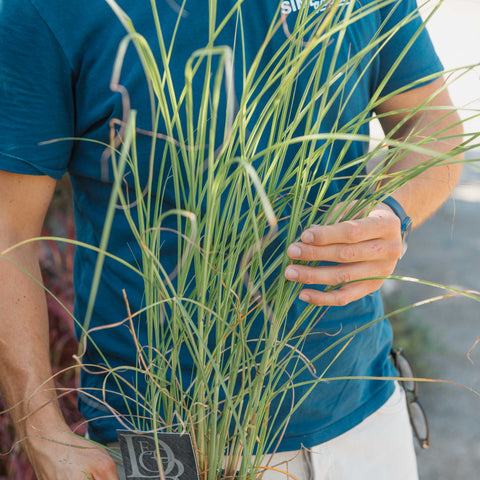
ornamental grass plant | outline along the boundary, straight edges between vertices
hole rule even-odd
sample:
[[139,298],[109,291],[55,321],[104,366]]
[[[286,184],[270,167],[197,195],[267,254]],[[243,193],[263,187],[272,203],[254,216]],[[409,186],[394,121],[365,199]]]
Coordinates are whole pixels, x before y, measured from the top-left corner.
[[[127,33],[119,47],[111,84],[123,96],[125,117],[114,120],[111,145],[106,146],[104,158],[115,172],[103,235],[99,247],[73,242],[78,247],[98,250],[98,260],[80,346],[90,335],[89,325],[105,259],[113,255],[107,251],[113,218],[120,210],[131,226],[132,237],[142,248],[141,264],[132,265],[117,257],[145,285],[143,310],[130,312],[128,295],[124,299],[129,315],[124,319],[137,347],[137,365],[112,368],[106,360],[108,374],[115,378],[130,415],[119,418],[126,429],[190,433],[202,480],[257,479],[269,467],[266,452],[275,451],[290,418],[279,418],[279,406],[288,401],[303,372],[312,373],[305,396],[320,382],[337,380],[328,376],[329,367],[348,347],[354,335],[372,324],[363,325],[347,336],[339,332],[328,350],[320,351],[315,359],[302,355],[301,344],[322,318],[325,308],[308,306],[292,326],[284,321],[302,286],[286,280],[282,273],[290,262],[285,252],[288,244],[298,240],[301,232],[313,224],[323,225],[364,215],[387,196],[429,168],[463,161],[463,152],[479,147],[476,133],[461,139],[450,131],[457,123],[433,131],[421,127],[402,140],[396,137],[401,124],[354,161],[344,161],[352,143],[372,140],[365,130],[376,107],[384,100],[442,76],[432,75],[382,97],[383,87],[405,54],[403,50],[362,113],[345,125],[339,120],[353,92],[346,87],[367,54],[382,48],[402,26],[377,33],[362,50],[341,63],[337,52],[349,25],[396,0],[381,0],[364,5],[334,0],[328,9],[310,9],[305,1],[294,27],[287,25],[279,4],[277,16],[266,31],[263,47],[250,63],[235,61],[242,53],[242,0],[237,1],[226,18],[217,18],[217,1],[208,0],[210,24],[208,44],[199,46],[185,67],[184,86],[174,85],[172,48],[177,36],[166,41],[162,32],[162,20],[155,1],[150,1],[162,57],[155,58],[151,47],[116,1],[106,0],[123,24]],[[132,45],[136,50],[150,88],[152,118],[150,168],[145,185],[135,145],[139,134],[135,110],[129,108],[128,95],[120,81],[124,56]],[[216,43],[227,21],[236,20],[241,40],[233,49]],[[162,262],[163,237],[176,234],[178,255],[174,271]],[[147,390],[131,395],[132,385],[125,385],[119,373],[126,370],[147,381]],[[193,360],[194,382],[185,382],[180,369],[180,351],[187,351]],[[272,57],[266,54],[269,43],[280,28],[289,31],[282,48]],[[391,174],[391,167],[414,151],[422,160],[416,166]],[[175,188],[176,205],[165,205],[162,192],[167,180]],[[324,133],[320,127],[333,108],[339,119],[332,130]],[[335,348],[339,351],[320,372],[312,364]],[[140,342],[135,326],[139,317],[148,327],[147,343]],[[407,120],[432,109],[430,99],[407,113]],[[447,292],[424,302],[435,301],[447,295],[462,294],[480,301],[480,295],[446,288]],[[475,66],[446,73],[447,84]],[[308,75],[308,89],[299,93],[297,87],[299,75]],[[243,84],[240,92],[234,81],[234,69],[242,68]],[[333,195],[329,187],[345,176],[343,189]],[[432,145],[442,141],[452,148],[440,153]],[[329,158],[329,171],[322,171],[320,159]],[[290,405],[292,415],[302,402],[303,396]],[[326,62],[326,48],[334,48],[333,60]],[[179,21],[185,10],[185,4],[176,5]],[[453,109],[442,108],[444,119],[452,115]],[[132,399],[140,406],[134,412],[129,405]],[[161,117],[167,131],[157,128]]]

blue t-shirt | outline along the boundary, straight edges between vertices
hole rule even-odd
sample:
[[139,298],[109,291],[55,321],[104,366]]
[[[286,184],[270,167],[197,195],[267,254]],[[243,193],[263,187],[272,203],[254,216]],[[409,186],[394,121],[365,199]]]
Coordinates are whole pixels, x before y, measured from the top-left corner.
[[[24,174],[47,175],[59,180],[68,171],[73,185],[77,238],[92,245],[99,245],[114,174],[101,157],[110,138],[110,121],[123,118],[121,95],[110,90],[110,80],[118,45],[127,32],[104,0],[85,2],[77,0],[10,0],[0,5],[0,169]],[[382,405],[393,391],[392,382],[367,380],[321,382],[291,418],[279,449],[283,451],[313,446],[338,436],[359,423]],[[348,80],[344,91],[353,92],[339,119],[334,103],[320,127],[326,133],[339,123],[345,125],[363,111],[402,51],[421,27],[420,17],[416,15],[385,45],[381,44],[365,54]],[[293,30],[302,2],[298,0],[245,1],[242,5],[241,29],[236,15],[224,26],[215,45],[232,45],[244,35],[245,66],[250,65],[261,46],[272,20],[282,18],[282,24],[268,44],[264,59],[272,58]],[[396,375],[388,357],[391,344],[391,327],[384,319],[354,336],[345,353],[339,356],[328,371],[328,377],[379,377]],[[87,394],[80,396],[80,409],[89,422],[90,436],[101,443],[116,441],[116,429],[122,427],[104,401],[120,414],[127,414],[123,400],[108,392],[118,387],[111,375],[106,381],[100,369],[89,367],[82,375],[82,387]],[[116,323],[127,317],[122,291],[126,291],[132,312],[141,309],[144,285],[129,269],[107,259],[104,268],[90,327],[95,328]],[[306,340],[303,350],[305,357],[312,358],[336,340],[339,330],[345,335],[384,314],[380,296],[377,292],[345,307],[331,308],[323,312],[316,331]],[[387,31],[417,8],[415,0],[399,0],[367,14],[348,28],[340,48],[338,62],[344,62],[360,51],[382,29]],[[193,51],[206,45],[208,38],[208,3],[187,0],[185,14],[180,20],[172,53],[172,74],[180,89],[184,82],[185,65]],[[442,70],[427,33],[422,31],[385,85],[383,95]],[[132,108],[138,110],[137,128],[151,131],[151,115],[147,84],[137,54],[131,46],[126,54],[120,82],[129,92]],[[130,332],[123,325],[96,332],[91,336],[112,367],[136,365],[136,351]],[[92,250],[78,248],[75,262],[76,319],[84,319],[97,257]],[[124,214],[116,212],[108,251],[137,266],[141,255]],[[131,18],[138,32],[146,37],[156,56],[161,58],[149,3],[119,1]],[[178,15],[169,2],[159,1],[160,19],[165,39],[173,35]],[[173,234],[163,249],[166,271],[173,271],[176,261],[176,238]],[[151,139],[138,134],[138,157],[146,159],[141,167],[147,172]],[[89,345],[83,361],[90,366],[105,364],[97,350]],[[365,154],[366,144],[354,141],[348,148],[346,162]],[[341,344],[319,360],[317,371],[323,371],[340,350]],[[217,19],[221,19],[232,7],[234,0],[222,0],[217,7]],[[309,12],[323,14],[330,1],[309,2]],[[305,305],[297,300],[285,322],[295,322]],[[168,183],[164,187],[164,203],[175,208],[176,200]],[[242,89],[243,73],[237,58],[235,83],[238,91]],[[298,92],[306,91],[309,75],[307,70],[299,77]],[[333,144],[330,157],[341,151],[345,144],[339,140]],[[355,0],[355,8],[363,8],[375,0]],[[331,194],[342,187],[343,177],[331,185]],[[308,385],[295,390],[296,398],[301,398],[308,389]],[[132,379],[125,370],[124,377],[142,387],[141,379]],[[311,382],[311,373],[307,369],[300,380]],[[357,133],[368,134],[368,126],[364,123]],[[337,45],[335,41],[326,51],[329,56]],[[191,369],[190,361],[185,357],[185,372]],[[356,169],[352,168],[341,173],[346,177]],[[289,411],[292,404],[286,401],[283,408]],[[291,101],[299,103],[300,94]],[[65,140],[44,143],[53,139]]]

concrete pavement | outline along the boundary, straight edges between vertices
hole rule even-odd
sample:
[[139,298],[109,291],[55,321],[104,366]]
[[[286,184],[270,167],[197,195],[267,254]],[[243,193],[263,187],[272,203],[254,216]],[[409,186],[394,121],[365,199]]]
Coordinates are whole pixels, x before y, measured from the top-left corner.
[[[396,274],[418,278],[459,288],[480,290],[480,220],[479,216],[480,186],[480,169],[465,168],[463,178],[452,199],[431,219],[411,235],[407,253],[398,266]],[[480,396],[460,387],[446,384],[420,384],[420,400],[426,411],[430,425],[432,446],[429,450],[417,452],[421,480],[459,480],[480,478]],[[471,362],[467,355],[480,335],[480,303],[466,298],[457,297],[415,308],[410,315],[411,321],[418,322],[423,329],[427,329],[433,347],[426,348],[422,355],[423,373],[425,377],[452,381],[480,391],[480,345],[471,353]],[[397,282],[386,285],[390,295],[402,296],[402,303],[411,303],[441,294],[441,290],[412,283]]]

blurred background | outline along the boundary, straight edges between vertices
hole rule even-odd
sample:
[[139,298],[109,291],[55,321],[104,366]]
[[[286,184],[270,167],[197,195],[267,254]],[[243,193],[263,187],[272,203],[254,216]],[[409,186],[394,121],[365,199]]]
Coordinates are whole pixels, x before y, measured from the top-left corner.
[[[480,290],[480,161],[464,166],[463,176],[452,197],[437,214],[411,235],[407,253],[398,266],[396,274],[423,279],[463,289]],[[480,303],[465,298],[456,297],[410,310],[400,318],[392,319],[397,333],[396,344],[405,348],[418,376],[452,381],[480,391],[480,344],[468,355],[480,335]],[[418,451],[420,480],[459,480],[480,478],[480,397],[461,387],[445,384],[419,384],[420,401],[426,410],[430,425],[431,446],[428,450]],[[445,0],[429,24],[430,34],[446,69],[480,63],[480,0]],[[451,97],[456,105],[463,108],[462,115],[465,119],[475,114],[471,109],[480,110],[480,68],[475,68],[453,81],[450,88]],[[440,294],[441,290],[424,287],[413,283],[389,281],[383,290],[387,303],[392,308]],[[480,117],[465,122],[466,132],[480,131]],[[480,159],[480,150],[468,156],[472,159]],[[430,4],[424,14],[434,6]]]

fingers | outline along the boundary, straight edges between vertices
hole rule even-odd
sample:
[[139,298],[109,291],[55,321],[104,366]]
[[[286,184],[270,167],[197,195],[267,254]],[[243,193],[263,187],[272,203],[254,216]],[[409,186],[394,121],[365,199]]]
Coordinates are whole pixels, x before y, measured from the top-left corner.
[[380,280],[373,280],[371,281],[367,281],[345,285],[338,289],[329,291],[321,291],[309,289],[305,289],[300,292],[299,297],[302,300],[308,303],[319,306],[344,306],[354,301],[358,300],[379,289],[384,281]]
[[301,237],[302,243],[310,245],[323,246],[337,244],[355,244],[374,239],[379,239],[393,236],[397,236],[400,229],[400,219],[390,210],[380,205],[374,209],[368,217],[359,219],[342,222],[333,225],[319,226],[313,226],[303,232]]
[[31,439],[28,448],[29,457],[39,480],[119,480],[115,463],[106,450],[80,437],[75,436],[68,432],[59,432],[52,441],[43,439]]
[[400,222],[397,216],[387,207],[379,206],[374,208],[368,217],[326,226],[313,226],[302,233],[301,241],[288,246],[287,254],[292,259],[306,262],[317,261],[332,262],[329,266],[289,265],[285,271],[285,277],[289,280],[308,285],[326,285],[340,287],[333,290],[321,291],[307,288],[301,291],[299,298],[314,305],[342,306],[359,299],[379,289],[383,282],[382,278],[392,273],[402,253],[402,246]]
[[[379,289],[383,282],[382,278],[392,274],[395,264],[387,261],[382,263],[364,262],[354,264],[313,267],[301,265],[293,265],[286,268],[285,275],[287,279],[306,285],[316,285],[339,286],[339,288],[323,291],[305,288],[300,292],[299,298],[304,301],[319,306],[342,306],[359,299]],[[381,277],[370,280],[360,281],[360,280],[375,277]]]
[[310,245],[303,243],[294,243],[288,247],[287,254],[292,260],[300,260],[308,262],[319,261],[342,263],[362,262],[375,259],[387,258],[394,257],[398,259],[402,253],[402,242],[396,239],[391,241],[379,240],[373,240],[356,244],[342,244],[322,246]]
[[83,452],[79,451],[71,451],[69,458],[69,467],[76,470],[77,476],[73,476],[77,480],[119,480],[116,464],[110,455],[102,448],[95,446],[92,449],[90,444],[90,448]]
[[295,281],[307,285],[322,285],[335,286],[367,278],[373,277],[388,276],[393,272],[394,264],[388,260],[383,262],[365,262],[317,267],[313,267],[304,265],[291,265],[286,268],[285,275],[288,280]]
[[400,258],[402,251],[402,245],[400,237],[388,239],[377,239],[355,244],[348,244],[344,243],[322,246],[313,245],[300,242],[290,245],[287,250],[287,254],[292,260],[309,261],[326,261],[340,263],[362,262],[375,259]]
[[313,226],[302,233],[300,242],[290,245],[286,253],[292,260],[311,261],[329,261],[339,263],[348,263],[384,259],[401,258],[402,248],[400,222],[397,216],[389,209],[381,207],[376,207],[367,218],[342,222],[334,225],[322,226]]
[[[112,458],[108,454],[101,458],[96,459],[95,465],[91,469],[90,479],[94,480],[119,480],[116,465]],[[85,478],[89,478],[88,476]]]

